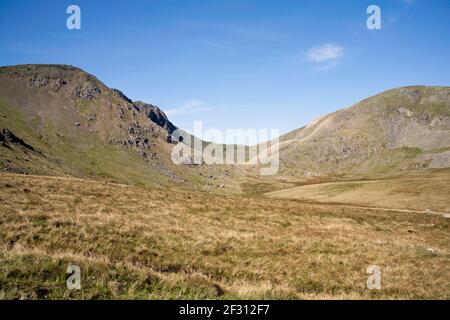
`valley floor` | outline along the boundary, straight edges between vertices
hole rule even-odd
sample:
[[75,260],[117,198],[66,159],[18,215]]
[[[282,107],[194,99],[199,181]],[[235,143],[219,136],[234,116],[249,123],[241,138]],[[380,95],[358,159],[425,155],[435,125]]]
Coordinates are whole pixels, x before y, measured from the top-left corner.
[[[176,190],[150,190],[129,186],[76,179],[20,175],[0,173],[0,298],[7,299],[189,299],[230,299],[234,298],[279,299],[450,299],[450,220],[441,215],[426,214],[422,212],[363,208],[359,206],[304,202],[286,199],[273,199],[261,196],[224,196]],[[70,263],[81,267],[81,290],[68,290],[66,286],[66,268]],[[371,265],[379,266],[382,273],[382,290],[368,290],[366,269]]]
[[334,204],[342,204],[415,211],[425,211],[430,210],[439,214],[446,214],[450,213],[450,171],[446,169],[444,170],[426,171],[409,176],[382,179],[355,181],[321,183],[311,184],[269,192],[265,194],[270,197],[284,199],[292,199]]

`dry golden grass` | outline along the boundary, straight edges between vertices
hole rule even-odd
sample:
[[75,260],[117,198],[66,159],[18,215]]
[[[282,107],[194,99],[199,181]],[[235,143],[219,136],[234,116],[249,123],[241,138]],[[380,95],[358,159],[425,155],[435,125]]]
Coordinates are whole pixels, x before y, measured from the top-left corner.
[[[128,186],[73,179],[0,174],[0,298],[46,299],[67,298],[74,299],[189,298],[334,299],[414,299],[450,299],[450,221],[442,216],[305,203],[257,197],[222,196],[173,190],[146,190]],[[69,263],[80,265],[82,274],[82,291],[67,291],[65,270]],[[366,267],[377,264],[382,269],[382,291],[366,290]]]
[[416,211],[424,211],[428,209],[441,213],[450,213],[450,172],[446,170],[420,176],[396,178],[380,180],[375,180],[321,183],[301,186],[267,193],[269,197],[323,202],[328,203],[336,203],[377,207],[381,208],[404,209]]

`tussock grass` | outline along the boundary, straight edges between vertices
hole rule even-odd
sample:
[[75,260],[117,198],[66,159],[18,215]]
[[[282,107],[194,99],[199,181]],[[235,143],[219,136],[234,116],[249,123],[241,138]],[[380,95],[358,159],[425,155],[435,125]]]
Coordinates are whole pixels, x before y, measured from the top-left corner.
[[[223,196],[183,191],[147,190],[129,186],[76,179],[0,174],[0,299],[229,299],[233,298],[282,299],[450,299],[450,243],[449,220],[440,216],[303,203],[295,201],[242,196]],[[69,291],[66,287],[66,268],[69,263],[80,265],[82,274],[82,291]],[[377,264],[382,270],[382,291],[366,290],[366,267]]]
[[274,191],[267,194],[271,197],[345,204],[379,207],[381,208],[404,209],[419,211],[424,211],[428,209],[443,213],[450,213],[450,174],[447,169],[434,172],[424,173],[418,176],[393,178],[380,180],[373,180],[341,182],[318,183],[280,190]]

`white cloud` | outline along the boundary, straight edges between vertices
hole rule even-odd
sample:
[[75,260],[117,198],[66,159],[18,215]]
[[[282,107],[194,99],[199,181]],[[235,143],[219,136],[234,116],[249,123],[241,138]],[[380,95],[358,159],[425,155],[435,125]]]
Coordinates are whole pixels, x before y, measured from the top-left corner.
[[178,108],[166,110],[165,112],[167,116],[175,116],[184,114],[188,114],[200,112],[205,112],[213,110],[211,108],[206,106],[206,103],[198,100],[193,100],[185,103],[180,107]]
[[340,46],[333,44],[325,44],[318,47],[314,47],[310,49],[307,53],[307,59],[309,62],[320,63],[332,61],[336,61],[342,57],[344,53],[344,48]]

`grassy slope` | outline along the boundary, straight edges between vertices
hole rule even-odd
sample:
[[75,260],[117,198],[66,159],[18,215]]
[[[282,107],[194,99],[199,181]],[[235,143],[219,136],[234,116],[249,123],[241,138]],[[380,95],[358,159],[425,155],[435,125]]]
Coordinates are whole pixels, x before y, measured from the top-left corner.
[[[303,203],[295,201],[258,197],[261,193],[295,186],[299,181],[261,179],[248,172],[220,166],[194,167],[170,167],[170,146],[157,140],[154,152],[158,153],[160,163],[147,164],[134,150],[113,147],[100,137],[81,130],[86,124],[86,116],[95,111],[102,120],[97,128],[105,137],[125,133],[115,129],[134,119],[130,110],[125,112],[123,121],[113,118],[122,100],[109,94],[96,104],[78,100],[63,112],[59,107],[67,105],[63,95],[49,99],[45,92],[34,89],[28,98],[54,102],[54,113],[43,104],[45,122],[35,113],[31,102],[26,109],[14,108],[0,101],[0,129],[7,128],[43,153],[35,153],[13,146],[13,151],[1,146],[1,164],[35,174],[65,176],[61,178],[0,174],[0,298],[320,298],[449,298],[449,221],[439,216]],[[448,209],[449,174],[422,179],[309,186],[307,199],[395,207]],[[378,176],[389,176],[424,152],[418,148],[398,148],[384,153],[365,162],[363,171]],[[372,264],[381,265],[383,272],[383,290],[378,292],[365,291],[365,268]],[[83,273],[83,290],[76,292],[65,289],[65,269],[70,262],[80,265]],[[174,181],[178,189],[182,186],[223,193],[243,191],[244,195],[233,197],[174,190],[143,190],[159,186],[170,187]],[[447,109],[438,100],[427,113],[443,114]],[[102,183],[102,181],[125,183],[136,187]],[[296,189],[281,192],[297,198]],[[75,176],[99,181],[79,180],[67,176]],[[81,128],[74,127],[74,122],[82,122]],[[166,176],[169,167],[174,178]],[[291,168],[295,174],[299,161]],[[116,108],[108,110],[110,101]],[[87,77],[81,73],[74,76]]]
[[[175,184],[179,187],[191,188],[200,188],[208,182],[191,168],[173,165],[170,157],[172,145],[166,143],[166,132],[157,126],[142,112],[138,112],[129,103],[92,76],[78,69],[67,66],[59,66],[33,65],[28,67],[22,66],[0,68],[0,130],[6,128],[39,151],[35,153],[13,146],[11,150],[0,145],[0,171],[31,174],[62,176],[69,176],[136,185],[152,188],[159,187],[170,187]],[[141,141],[147,138],[151,143],[145,151],[147,158],[143,158],[135,147],[122,145],[124,140],[129,140],[129,129],[132,125],[143,130],[140,134]],[[46,77],[63,79],[67,82],[57,93],[52,91],[49,85],[37,88],[30,84],[30,80],[35,78],[36,74]],[[102,91],[94,100],[73,97],[73,92],[80,86],[92,86]],[[120,141],[112,146],[111,141]]]
[[[334,206],[307,204],[284,200],[219,196],[196,193],[161,191],[147,191],[135,187],[74,179],[0,174],[0,297],[29,299],[58,298],[336,298],[450,298],[450,235],[450,220],[434,215],[367,210]],[[82,271],[82,291],[67,291],[65,285],[65,271],[69,263],[79,264]],[[382,290],[378,292],[365,290],[366,268],[374,263],[382,268]]]
[[307,185],[270,192],[267,194],[269,197],[291,199],[337,203],[379,207],[386,208],[407,209],[420,211],[428,209],[434,210],[440,212],[450,212],[450,170],[444,169],[402,177],[380,180],[372,180],[322,183]]
[[[348,108],[327,115],[306,127],[293,131],[279,138],[284,144],[280,151],[283,177],[299,177],[311,172],[314,176],[335,176],[361,174],[371,174],[379,177],[413,170],[419,167],[426,168],[429,164],[417,156],[435,153],[438,149],[444,150],[450,142],[449,122],[447,120],[450,115],[450,87],[428,87],[419,86],[393,89],[364,100]],[[404,114],[405,110],[410,113],[409,117]]]
[[12,131],[26,142],[45,155],[33,154],[23,154],[17,147],[10,151],[2,146],[2,158],[8,159],[11,167],[24,168],[26,172],[34,174],[67,175],[89,178],[96,178],[101,180],[155,187],[161,185],[169,185],[169,179],[158,173],[134,151],[126,151],[107,144],[94,135],[88,135],[81,131],[75,136],[57,129],[50,123],[41,123],[40,119],[28,122],[18,110],[0,100],[0,128],[6,128]]

